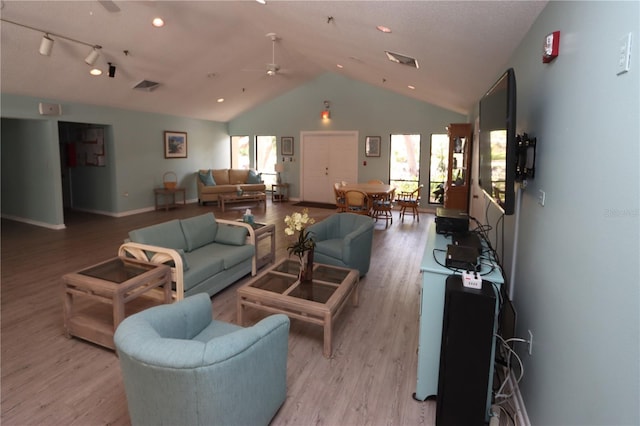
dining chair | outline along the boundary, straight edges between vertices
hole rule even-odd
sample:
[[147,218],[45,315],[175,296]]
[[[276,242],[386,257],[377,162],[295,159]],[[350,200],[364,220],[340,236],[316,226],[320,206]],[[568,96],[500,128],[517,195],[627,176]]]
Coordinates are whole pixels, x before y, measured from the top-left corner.
[[372,200],[372,216],[377,222],[379,218],[385,221],[385,229],[390,225],[388,224],[393,224],[393,217],[392,212],[395,195],[395,188],[393,188],[391,192],[384,194],[380,194]]
[[347,207],[346,204],[345,194],[343,190],[342,191],[341,186],[339,183],[335,183],[334,186],[334,190],[336,206],[337,212],[345,212]]
[[346,209],[345,211],[347,212],[365,215],[369,215],[371,210],[370,199],[366,193],[361,191],[355,190],[349,190],[345,192]]
[[[400,208],[400,218],[403,223],[405,214],[409,214],[413,216],[419,223],[419,217],[418,208],[420,201],[420,193],[424,186],[422,183],[417,189],[411,192],[401,192],[398,196],[397,203]],[[409,209],[409,212],[406,210]]]

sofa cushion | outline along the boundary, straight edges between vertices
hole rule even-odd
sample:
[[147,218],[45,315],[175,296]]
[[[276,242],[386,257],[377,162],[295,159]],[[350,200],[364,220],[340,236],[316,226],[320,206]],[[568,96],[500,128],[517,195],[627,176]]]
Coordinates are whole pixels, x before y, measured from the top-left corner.
[[229,177],[229,169],[215,169],[217,170],[212,170],[212,175],[217,185],[226,185],[230,184]]
[[181,226],[185,237],[188,253],[214,241],[217,232],[218,224],[212,212],[180,220]]
[[[250,261],[255,252],[255,248],[252,244],[247,244],[239,246],[234,246],[226,244],[221,244],[215,242],[203,247],[192,253],[196,253],[200,256],[207,256],[208,259],[222,260],[222,267],[227,270],[245,261]],[[190,261],[190,266],[194,263]],[[194,269],[192,265],[190,269]]]
[[235,226],[229,225],[223,224],[225,225],[219,225],[215,237],[215,242],[223,244],[233,245],[238,246],[245,245],[248,231],[245,227],[241,226]]
[[179,219],[169,221],[135,230],[129,232],[130,241],[139,243],[175,249],[181,249],[187,251],[187,245]]
[[245,169],[229,169],[229,181],[228,183],[233,185],[242,184],[246,183],[249,172],[249,170]]
[[204,246],[198,250],[184,254],[189,264],[189,269],[184,272],[184,290],[186,292],[200,283],[210,278],[215,275],[224,271],[224,261],[222,257],[213,257],[210,250],[206,250],[208,246]]
[[206,170],[208,171],[200,171],[199,173],[199,177],[202,183],[206,186],[213,186],[217,185],[213,177],[211,170]]
[[257,184],[262,183],[262,179],[261,174],[256,173],[254,170],[249,170],[249,172],[245,183],[250,184]]

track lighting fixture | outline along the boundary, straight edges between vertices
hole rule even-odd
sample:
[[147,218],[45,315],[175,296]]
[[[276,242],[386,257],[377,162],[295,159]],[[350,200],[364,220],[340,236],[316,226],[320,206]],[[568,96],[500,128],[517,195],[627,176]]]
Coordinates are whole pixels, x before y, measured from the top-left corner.
[[93,66],[99,57],[100,56],[99,47],[97,46],[93,46],[91,51],[90,52],[84,60],[86,64]]
[[41,42],[40,46],[39,51],[40,54],[46,56],[50,56],[52,49],[54,41],[49,37],[49,34],[45,34],[42,39]]
[[108,75],[110,78],[114,78],[115,76],[116,70],[116,66],[110,62],[108,64],[109,66],[108,71]]

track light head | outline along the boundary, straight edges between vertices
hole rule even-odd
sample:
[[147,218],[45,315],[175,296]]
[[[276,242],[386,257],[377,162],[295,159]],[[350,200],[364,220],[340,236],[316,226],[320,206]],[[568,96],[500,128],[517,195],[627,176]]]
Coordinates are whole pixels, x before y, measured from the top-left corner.
[[44,56],[50,56],[52,49],[54,41],[49,36],[49,34],[45,34],[42,39],[40,44],[39,53]]
[[100,56],[99,47],[95,46],[94,46],[91,51],[85,59],[84,61],[89,65],[93,66],[99,57]]
[[116,70],[116,66],[110,62],[108,64],[109,66],[108,71],[108,75],[110,78],[114,78],[115,76]]

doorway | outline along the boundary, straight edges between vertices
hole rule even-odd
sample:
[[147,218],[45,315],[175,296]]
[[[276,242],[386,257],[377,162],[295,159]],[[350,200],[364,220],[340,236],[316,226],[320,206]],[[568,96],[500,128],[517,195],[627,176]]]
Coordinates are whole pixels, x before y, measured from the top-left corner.
[[327,203],[335,203],[333,188],[334,183],[345,181],[353,183],[358,181],[358,131],[343,131],[339,132],[325,131],[310,131],[301,133],[301,149],[300,198],[304,201]]

